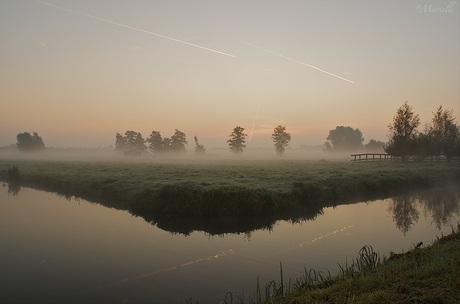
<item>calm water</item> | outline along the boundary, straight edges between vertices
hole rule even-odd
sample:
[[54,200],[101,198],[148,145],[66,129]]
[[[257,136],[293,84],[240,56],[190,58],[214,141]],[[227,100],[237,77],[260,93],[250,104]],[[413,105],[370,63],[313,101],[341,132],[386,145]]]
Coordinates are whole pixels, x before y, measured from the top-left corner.
[[449,233],[453,225],[460,221],[459,187],[427,192],[414,196],[408,195],[391,199],[327,208],[313,220],[294,223],[283,221],[276,222],[272,228],[244,233],[214,236],[201,232],[193,232],[188,235],[173,233],[163,230],[127,213],[84,201],[70,200],[45,192],[24,188],[16,195],[8,194],[8,187],[0,188],[0,302],[15,303],[179,303],[189,297],[201,303],[219,303],[228,291],[253,295],[258,275],[262,284],[279,278],[279,263],[282,262],[285,279],[302,275],[304,267],[319,270],[327,268],[335,275],[338,270],[337,262],[343,264],[356,256],[362,246],[368,244],[381,253],[406,251],[422,240],[427,245],[438,236]]

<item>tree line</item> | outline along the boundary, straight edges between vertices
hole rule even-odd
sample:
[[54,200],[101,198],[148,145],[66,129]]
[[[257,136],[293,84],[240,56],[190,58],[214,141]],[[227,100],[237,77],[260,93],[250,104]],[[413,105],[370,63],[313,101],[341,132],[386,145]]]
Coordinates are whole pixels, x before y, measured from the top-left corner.
[[452,110],[444,110],[440,105],[434,113],[431,121],[425,124],[423,131],[418,130],[420,123],[419,115],[414,112],[413,108],[406,102],[398,108],[392,122],[388,126],[388,142],[385,143],[371,139],[368,144],[363,146],[364,139],[360,130],[349,127],[339,126],[329,132],[324,150],[328,152],[361,150],[364,148],[367,153],[381,153],[385,152],[394,157],[399,157],[402,161],[406,161],[411,158],[415,160],[433,159],[442,156],[451,161],[455,156],[460,157],[460,127],[455,121]]
[[[363,145],[364,139],[362,133],[358,128],[354,129],[349,126],[337,126],[334,130],[330,130],[324,146],[324,152],[340,152],[361,150],[365,149],[367,153],[386,153],[405,161],[410,159],[421,160],[443,156],[450,162],[454,157],[460,157],[460,126],[456,123],[452,110],[445,110],[440,105],[433,114],[432,120],[424,125],[423,131],[419,131],[420,121],[419,115],[415,113],[412,106],[406,102],[398,108],[391,122],[388,126],[388,142],[386,143],[372,139],[365,145]],[[185,133],[176,129],[171,137],[163,137],[159,131],[152,131],[148,138],[144,139],[141,133],[129,130],[123,135],[116,133],[115,146],[115,151],[131,154],[140,154],[145,151],[149,150],[154,153],[159,154],[167,152],[187,152],[185,147],[188,143]],[[17,148],[24,152],[32,152],[45,150],[45,144],[37,132],[24,132],[17,135]],[[291,140],[291,134],[287,132],[285,126],[279,125],[274,128],[271,136],[277,155],[283,155]],[[243,153],[247,135],[242,126],[236,126],[229,136],[227,143],[231,152],[237,155]],[[198,154],[206,153],[206,148],[199,142],[198,137],[194,136],[195,147],[194,152]]]
[[[124,135],[116,132],[115,147],[115,151],[130,154],[140,154],[148,149],[155,154],[160,154],[166,152],[186,152],[185,144],[189,144],[184,133],[175,128],[174,134],[170,137],[162,137],[160,131],[152,131],[150,135],[147,139],[143,138],[141,133],[130,130],[126,131]],[[247,135],[244,128],[240,126],[235,126],[227,141],[230,151],[237,155],[243,153]],[[272,138],[274,142],[276,153],[282,156],[291,139],[291,135],[286,132],[285,126],[278,125],[273,131]],[[194,152],[198,154],[206,153],[206,149],[203,145],[199,143],[197,136],[194,136],[195,148]]]
[[418,130],[420,123],[419,115],[415,113],[412,106],[406,101],[397,111],[392,122],[388,125],[389,133],[389,140],[385,147],[385,151],[392,156],[400,157],[402,161],[406,161],[412,158],[416,160],[432,159],[443,155],[449,162],[455,157],[460,157],[460,127],[455,121],[452,110],[444,110],[440,105],[433,114],[432,120],[424,125],[423,131]]
[[334,130],[330,130],[323,149],[326,152],[345,152],[361,150],[365,150],[366,153],[383,153],[384,151],[385,143],[371,138],[367,144],[363,145],[364,139],[362,133],[358,128],[354,129],[349,126],[337,126]]

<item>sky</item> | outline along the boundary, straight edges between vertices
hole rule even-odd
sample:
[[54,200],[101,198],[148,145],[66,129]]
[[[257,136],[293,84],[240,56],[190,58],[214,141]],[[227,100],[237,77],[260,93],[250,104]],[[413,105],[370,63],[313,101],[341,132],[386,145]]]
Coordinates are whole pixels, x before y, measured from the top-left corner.
[[410,1],[209,1],[182,1],[52,0],[34,1],[0,0],[0,147],[16,143],[16,134],[23,132],[38,132],[47,147],[70,147],[93,148],[114,145],[116,133],[124,134],[128,129],[140,132],[146,139],[154,129],[169,138],[176,128],[185,133],[189,142],[188,150],[193,150],[193,135],[206,147],[226,147],[229,136],[235,126],[245,127],[248,147],[270,147],[272,130],[281,123],[292,136],[290,147],[324,144],[330,131],[338,125],[361,129],[366,144],[370,139],[386,141],[390,122],[397,110],[406,100],[420,117],[422,124],[431,120],[432,114],[440,105],[453,111],[454,117],[460,118],[460,2],[424,0]]

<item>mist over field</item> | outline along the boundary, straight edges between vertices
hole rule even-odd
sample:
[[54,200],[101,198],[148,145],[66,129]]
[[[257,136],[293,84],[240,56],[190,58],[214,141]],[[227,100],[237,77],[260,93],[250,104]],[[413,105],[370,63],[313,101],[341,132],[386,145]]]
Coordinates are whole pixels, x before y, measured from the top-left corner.
[[335,153],[328,153],[323,151],[324,146],[306,146],[299,148],[288,148],[283,156],[276,155],[274,148],[259,148],[247,149],[240,155],[235,155],[230,152],[228,148],[216,148],[207,150],[204,155],[198,155],[193,152],[189,152],[178,154],[173,152],[156,155],[150,152],[146,152],[139,156],[128,156],[115,152],[112,147],[103,149],[67,148],[48,148],[44,151],[37,153],[23,153],[19,151],[14,147],[0,148],[0,158],[5,159],[56,160],[83,161],[110,161],[133,162],[159,162],[163,161],[170,162],[181,162],[185,161],[190,162],[202,162],[222,160],[272,160],[276,161],[289,160],[318,160],[322,159],[337,160],[351,160],[350,156],[351,152]]

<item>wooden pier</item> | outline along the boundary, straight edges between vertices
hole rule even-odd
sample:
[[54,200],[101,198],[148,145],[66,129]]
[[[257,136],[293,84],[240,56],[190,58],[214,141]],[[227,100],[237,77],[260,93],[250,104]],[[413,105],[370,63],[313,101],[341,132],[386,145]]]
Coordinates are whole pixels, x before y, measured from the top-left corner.
[[388,154],[382,153],[362,153],[360,154],[352,154],[351,156],[355,158],[350,161],[359,161],[357,162],[366,161],[390,161],[394,160],[394,157]]

